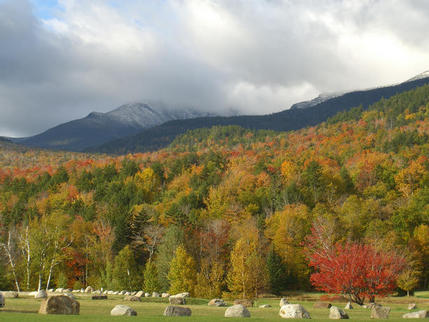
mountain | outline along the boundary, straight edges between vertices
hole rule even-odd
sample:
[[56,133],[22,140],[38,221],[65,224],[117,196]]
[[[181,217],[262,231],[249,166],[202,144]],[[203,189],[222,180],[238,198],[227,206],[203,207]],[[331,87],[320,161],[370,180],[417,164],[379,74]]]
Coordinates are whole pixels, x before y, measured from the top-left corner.
[[68,122],[54,127],[40,134],[26,138],[10,139],[14,142],[28,146],[58,150],[81,151],[86,148],[99,145],[111,140],[135,134],[146,128],[149,128],[171,120],[208,116],[209,114],[190,109],[169,110],[165,108],[153,108],[146,104],[140,103],[133,103],[129,104],[125,104],[109,112],[105,113],[92,112],[86,117]]
[[339,112],[347,111],[354,107],[362,106],[363,110],[383,98],[388,98],[392,96],[421,86],[429,83],[429,72],[425,72],[405,82],[396,85],[352,92],[330,96],[307,102],[303,102],[300,106],[272,114],[253,116],[211,117],[203,117],[191,119],[170,121],[143,131],[135,135],[111,141],[96,147],[87,148],[87,151],[120,154],[155,150],[166,146],[172,142],[175,137],[190,130],[218,125],[236,125],[251,129],[265,129],[279,131],[297,130],[309,126],[313,126],[325,121]]

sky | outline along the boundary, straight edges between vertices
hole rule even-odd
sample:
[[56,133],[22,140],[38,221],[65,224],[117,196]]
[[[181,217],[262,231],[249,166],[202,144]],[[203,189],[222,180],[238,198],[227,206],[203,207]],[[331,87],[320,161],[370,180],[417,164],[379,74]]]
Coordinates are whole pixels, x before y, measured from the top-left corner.
[[293,103],[314,98],[321,93],[337,92],[399,83],[429,69],[429,1],[425,0],[90,0],[0,0],[0,135],[17,137],[37,134],[51,127],[70,120],[83,117],[93,111],[106,112],[128,102],[160,102],[172,108],[190,107],[218,114],[227,113],[232,110],[245,114],[265,114],[288,109]]

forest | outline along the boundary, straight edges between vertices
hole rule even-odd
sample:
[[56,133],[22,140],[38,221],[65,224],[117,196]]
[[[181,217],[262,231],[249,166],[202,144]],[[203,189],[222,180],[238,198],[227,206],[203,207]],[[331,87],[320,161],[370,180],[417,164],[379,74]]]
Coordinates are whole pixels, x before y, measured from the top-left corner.
[[[262,293],[279,294],[286,291],[320,289],[328,292],[354,294],[356,303],[397,290],[400,293],[429,288],[429,84],[380,101],[367,108],[357,107],[336,115],[319,125],[289,132],[244,129],[238,126],[217,126],[189,131],[175,139],[168,147],[158,151],[118,156],[16,149],[13,144],[2,144],[0,167],[0,289],[30,290],[63,287],[78,289],[90,285],[95,288],[178,292],[187,291],[196,297],[256,297]],[[356,254],[390,267],[396,262],[396,274],[386,277],[385,288],[358,295],[329,284],[318,264],[331,265],[314,249],[326,246],[346,262]]]

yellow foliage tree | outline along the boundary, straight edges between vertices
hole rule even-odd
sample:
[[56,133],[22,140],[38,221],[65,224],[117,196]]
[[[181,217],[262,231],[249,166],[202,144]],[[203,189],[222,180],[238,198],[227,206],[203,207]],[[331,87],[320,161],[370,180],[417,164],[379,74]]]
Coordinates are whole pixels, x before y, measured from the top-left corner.
[[197,271],[196,270],[196,264],[193,258],[186,252],[185,248],[182,245],[176,248],[175,256],[171,262],[170,269],[168,275],[168,279],[170,283],[170,288],[169,292],[172,294],[175,294],[183,292],[189,292],[192,296],[194,293],[194,288],[196,280]]

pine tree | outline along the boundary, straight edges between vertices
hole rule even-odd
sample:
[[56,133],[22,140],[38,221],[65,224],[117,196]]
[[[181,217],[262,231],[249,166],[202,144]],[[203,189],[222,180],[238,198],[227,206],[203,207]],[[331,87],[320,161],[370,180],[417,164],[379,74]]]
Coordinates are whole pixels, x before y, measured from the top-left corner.
[[113,279],[113,284],[116,288],[121,289],[131,290],[139,288],[139,276],[136,261],[135,263],[134,255],[128,244],[121,250],[115,258],[114,262],[114,266],[112,275]]
[[280,255],[274,250],[274,247],[272,247],[268,255],[267,260],[267,265],[268,275],[271,292],[277,295],[280,295],[280,292],[285,288],[286,272],[285,266]]
[[197,271],[196,270],[196,265],[194,260],[186,251],[184,247],[181,245],[176,249],[175,256],[172,261],[170,266],[170,270],[168,274],[168,278],[170,282],[170,288],[169,292],[173,294],[184,292],[194,293],[194,287],[196,280]]
[[151,293],[157,291],[159,291],[160,287],[158,279],[158,273],[157,268],[154,262],[150,260],[146,263],[144,273],[144,290],[147,292]]

